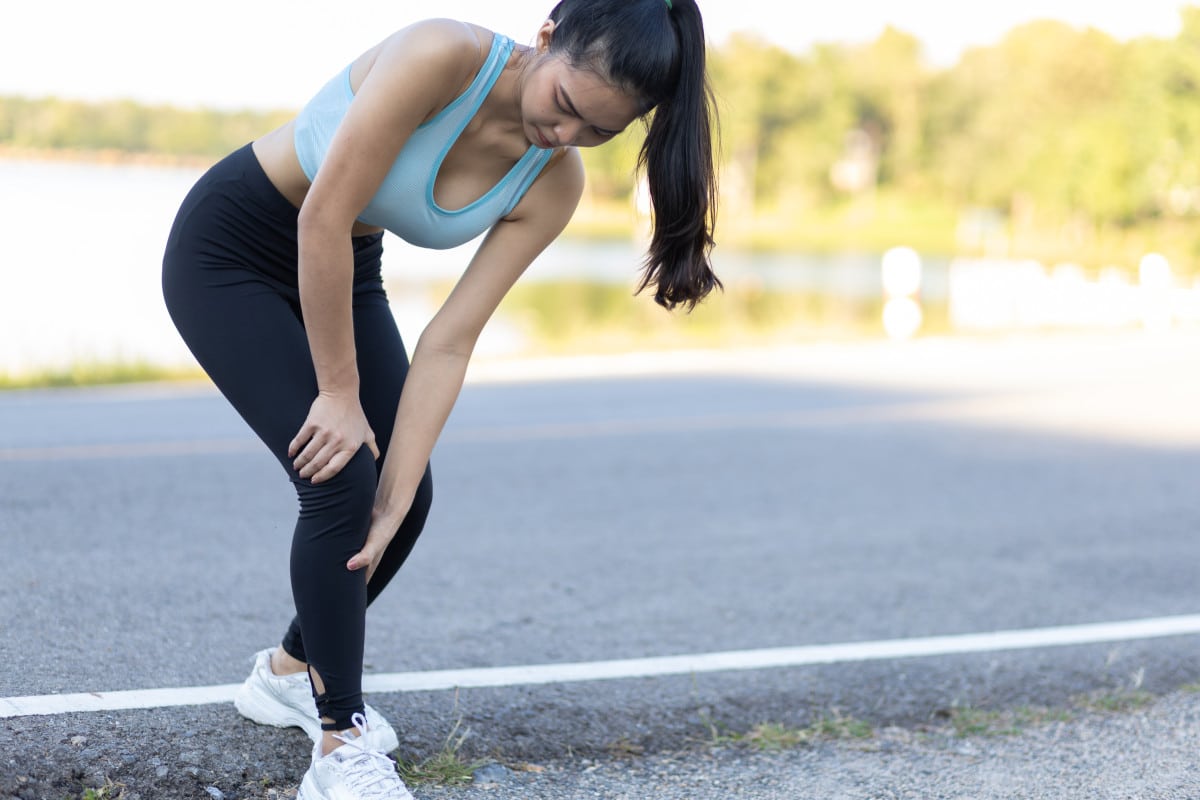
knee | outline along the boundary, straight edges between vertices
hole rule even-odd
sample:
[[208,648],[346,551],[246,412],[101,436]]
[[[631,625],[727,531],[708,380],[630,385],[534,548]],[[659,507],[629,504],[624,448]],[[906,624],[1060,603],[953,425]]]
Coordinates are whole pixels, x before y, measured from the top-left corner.
[[337,514],[365,522],[369,521],[377,486],[377,476],[373,453],[364,445],[343,467],[337,474],[327,480],[317,483],[294,475],[293,480],[301,503],[301,516]]

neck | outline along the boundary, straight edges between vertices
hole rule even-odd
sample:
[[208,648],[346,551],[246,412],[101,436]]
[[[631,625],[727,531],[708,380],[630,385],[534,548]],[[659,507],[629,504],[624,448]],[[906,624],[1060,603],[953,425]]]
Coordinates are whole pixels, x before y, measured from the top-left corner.
[[533,60],[533,49],[520,45],[515,45],[508,62],[498,78],[491,91],[485,99],[480,110],[486,114],[488,119],[499,125],[516,129],[522,129],[521,102],[528,70]]

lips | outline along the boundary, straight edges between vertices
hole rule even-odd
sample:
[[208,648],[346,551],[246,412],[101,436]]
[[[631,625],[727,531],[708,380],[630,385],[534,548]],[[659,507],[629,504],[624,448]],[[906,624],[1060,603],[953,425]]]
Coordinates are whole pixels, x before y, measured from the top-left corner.
[[543,149],[553,149],[553,145],[542,135],[540,131],[535,128],[535,132],[538,142],[539,146]]

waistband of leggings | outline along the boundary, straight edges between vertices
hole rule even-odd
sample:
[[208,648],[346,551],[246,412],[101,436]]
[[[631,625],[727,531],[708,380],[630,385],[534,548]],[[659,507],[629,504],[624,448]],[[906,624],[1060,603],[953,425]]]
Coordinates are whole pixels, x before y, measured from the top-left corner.
[[[280,192],[267,175],[252,148],[252,143],[248,143],[231,153],[211,169],[215,177],[219,178],[229,176],[239,178],[243,186],[273,217],[294,224],[298,218],[299,210]],[[383,237],[382,232],[353,237],[356,242],[369,242]]]
[[252,148],[252,144],[248,143],[227,156],[213,168],[214,178],[231,177],[237,180],[247,193],[253,196],[261,209],[277,219],[295,224],[299,211],[278,189],[267,176]]

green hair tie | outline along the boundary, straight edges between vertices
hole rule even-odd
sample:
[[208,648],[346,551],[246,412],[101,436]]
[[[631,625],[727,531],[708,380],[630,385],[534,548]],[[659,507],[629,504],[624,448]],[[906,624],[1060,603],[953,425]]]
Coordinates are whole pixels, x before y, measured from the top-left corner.
[[673,10],[673,5],[672,0],[665,0],[669,11]]

